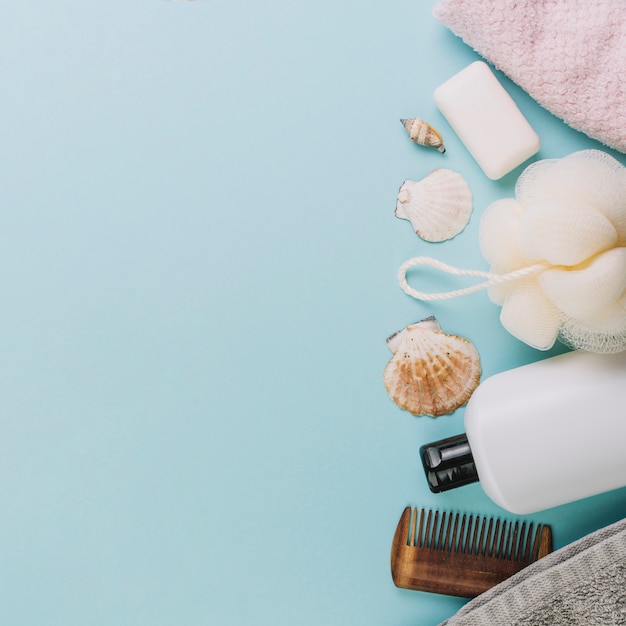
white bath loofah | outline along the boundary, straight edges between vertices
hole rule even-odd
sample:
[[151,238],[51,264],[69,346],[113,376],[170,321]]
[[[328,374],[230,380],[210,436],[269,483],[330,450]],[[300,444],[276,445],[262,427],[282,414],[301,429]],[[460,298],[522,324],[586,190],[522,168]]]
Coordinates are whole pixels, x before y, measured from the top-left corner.
[[562,313],[545,295],[535,276],[517,282],[506,298],[500,317],[503,326],[513,335],[522,341],[535,348],[541,350],[549,349],[553,345],[562,322]]
[[524,211],[519,223],[516,241],[522,256],[528,262],[538,262],[544,260],[553,265],[571,267],[583,262],[598,252],[610,249],[617,244],[617,232],[606,217],[590,206],[571,200],[564,202],[552,200],[531,205]]
[[[501,322],[510,333],[531,346],[543,350],[551,348],[557,338],[575,349],[608,353],[626,350],[626,168],[608,154],[597,150],[586,150],[574,153],[562,159],[539,161],[529,166],[517,180],[516,197],[496,201],[485,210],[480,225],[480,249],[491,267],[489,272],[455,269],[424,257],[409,260],[399,269],[400,284],[407,293],[423,300],[443,299],[487,288],[492,301],[502,306]],[[409,287],[406,278],[407,269],[417,265],[432,265],[452,273],[486,278],[485,282],[468,288],[441,294],[424,294]]]
[[[543,291],[554,304],[567,315],[579,319],[591,319],[598,318],[608,311],[626,290],[626,248],[618,247],[607,251],[580,265],[579,269],[549,269],[538,275],[538,281]],[[581,298],[581,294],[587,294],[586,298]]]

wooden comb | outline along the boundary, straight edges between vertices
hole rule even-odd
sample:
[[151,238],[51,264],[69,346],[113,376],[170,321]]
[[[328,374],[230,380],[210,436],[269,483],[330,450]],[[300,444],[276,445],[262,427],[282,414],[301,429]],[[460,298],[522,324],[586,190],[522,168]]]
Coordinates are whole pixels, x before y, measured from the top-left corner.
[[397,587],[471,598],[476,596],[516,573],[531,563],[552,552],[552,532],[549,526],[539,524],[534,528],[532,523],[507,522],[478,516],[433,512],[406,507],[400,519],[394,536],[391,553],[391,570],[394,583]]

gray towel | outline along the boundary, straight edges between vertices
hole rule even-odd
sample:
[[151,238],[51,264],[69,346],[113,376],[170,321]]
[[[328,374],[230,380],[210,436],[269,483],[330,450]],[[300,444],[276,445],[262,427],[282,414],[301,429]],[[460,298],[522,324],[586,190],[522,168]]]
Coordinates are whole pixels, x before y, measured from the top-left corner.
[[614,626],[626,624],[626,519],[588,535],[545,557],[471,601],[439,626]]

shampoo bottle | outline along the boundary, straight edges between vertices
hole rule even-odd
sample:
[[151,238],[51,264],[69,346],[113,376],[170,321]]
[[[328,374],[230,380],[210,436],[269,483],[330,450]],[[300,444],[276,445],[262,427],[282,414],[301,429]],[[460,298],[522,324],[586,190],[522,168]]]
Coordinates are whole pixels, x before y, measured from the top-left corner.
[[493,375],[480,384],[468,402],[465,412],[465,434],[422,446],[420,453],[431,491],[440,492],[479,480],[486,494],[500,506],[515,514],[527,514],[626,486],[626,352],[606,355],[575,351]]

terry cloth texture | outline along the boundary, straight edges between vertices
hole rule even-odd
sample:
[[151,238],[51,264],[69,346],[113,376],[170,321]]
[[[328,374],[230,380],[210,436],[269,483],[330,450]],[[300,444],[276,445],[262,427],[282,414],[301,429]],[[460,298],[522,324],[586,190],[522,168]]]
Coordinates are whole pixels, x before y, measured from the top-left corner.
[[541,559],[468,603],[451,618],[443,622],[440,626],[613,626],[626,624],[626,519],[591,534]]
[[493,65],[520,86],[541,105],[571,126],[610,147],[626,153],[626,2],[622,0],[441,0],[434,8],[433,15]]

